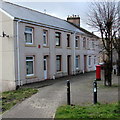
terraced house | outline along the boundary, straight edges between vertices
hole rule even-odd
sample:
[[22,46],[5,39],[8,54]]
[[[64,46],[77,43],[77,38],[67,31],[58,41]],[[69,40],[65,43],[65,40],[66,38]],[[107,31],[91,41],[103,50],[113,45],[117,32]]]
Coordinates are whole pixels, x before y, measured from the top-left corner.
[[84,29],[80,27],[80,17],[75,15],[67,17],[67,21],[30,9],[14,4],[7,2],[1,2],[0,7],[0,35],[1,33],[0,42],[0,68],[2,68],[0,71],[0,79],[2,86],[1,90],[5,91],[8,90],[12,90],[16,88],[16,86],[23,85],[29,83],[50,79],[56,79],[54,78],[70,75],[78,74],[82,72],[93,71],[95,70],[95,66],[98,62],[98,54],[99,50],[98,48],[99,38],[93,34]]

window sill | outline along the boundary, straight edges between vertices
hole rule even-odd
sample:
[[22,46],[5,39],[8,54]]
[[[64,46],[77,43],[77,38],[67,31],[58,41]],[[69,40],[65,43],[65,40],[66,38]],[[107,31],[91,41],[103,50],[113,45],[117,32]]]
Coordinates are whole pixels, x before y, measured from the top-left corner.
[[49,48],[49,46],[44,46],[43,44],[43,48]]
[[89,68],[92,68],[92,66],[89,66]]
[[67,47],[67,49],[71,49],[71,47]]
[[80,48],[75,48],[76,50],[80,50]]
[[36,45],[33,45],[25,44],[25,47],[36,47]]
[[33,75],[34,76],[27,76],[24,78],[28,79],[37,78],[37,77]]
[[64,71],[59,71],[55,73],[60,74]]
[[60,46],[55,46],[55,48],[63,48]]

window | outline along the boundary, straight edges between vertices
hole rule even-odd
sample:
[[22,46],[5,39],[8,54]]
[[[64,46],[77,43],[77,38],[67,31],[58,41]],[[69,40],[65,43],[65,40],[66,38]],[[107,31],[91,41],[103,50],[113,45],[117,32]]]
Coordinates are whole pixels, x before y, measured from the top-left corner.
[[96,64],[96,56],[94,56],[94,64]]
[[67,34],[67,47],[70,47],[70,36],[71,35]]
[[76,56],[76,60],[75,58],[76,64],[76,69],[79,69],[79,56]]
[[61,33],[57,32],[55,34],[56,46],[60,46],[61,44],[60,37]]
[[33,76],[34,74],[34,57],[26,57],[26,75],[29,76]]
[[79,46],[79,36],[76,36],[75,39],[75,47],[78,48]]
[[84,36],[83,41],[83,48],[86,48],[86,38]]
[[89,56],[89,65],[91,65],[91,56]]
[[95,48],[94,41],[93,39],[92,41],[92,48],[94,49]]
[[43,46],[47,46],[48,38],[47,39],[48,32],[45,30],[43,30]]
[[33,28],[29,27],[25,27],[25,43],[28,44],[33,44]]
[[61,71],[61,55],[57,55],[56,58],[56,70],[57,72]]

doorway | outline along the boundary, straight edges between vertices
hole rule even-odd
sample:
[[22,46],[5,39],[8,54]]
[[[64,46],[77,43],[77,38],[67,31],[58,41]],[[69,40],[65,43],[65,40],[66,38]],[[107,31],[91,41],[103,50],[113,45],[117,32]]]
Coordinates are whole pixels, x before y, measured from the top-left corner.
[[87,57],[88,56],[84,55],[84,72],[88,71],[87,70]]
[[69,76],[71,73],[71,55],[68,55],[67,58],[67,70]]
[[47,65],[48,67],[47,62],[47,56],[44,56],[44,79],[47,79],[48,75],[47,77],[48,69]]

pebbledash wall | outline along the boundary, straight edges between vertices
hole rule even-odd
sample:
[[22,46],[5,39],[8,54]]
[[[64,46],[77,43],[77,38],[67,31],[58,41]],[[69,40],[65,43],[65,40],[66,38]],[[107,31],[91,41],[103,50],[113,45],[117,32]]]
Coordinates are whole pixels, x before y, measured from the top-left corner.
[[[99,50],[97,45],[99,44],[99,38],[91,33],[83,31],[76,26],[72,25],[64,20],[47,15],[43,15],[46,16],[59,21],[71,28],[69,29],[58,26],[54,26],[44,23],[38,23],[38,22],[22,18],[16,18],[16,16],[10,14],[11,11],[8,12],[4,6],[6,4],[10,7],[15,7],[15,9],[27,10],[28,12],[32,12],[32,10],[6,2],[3,2],[0,11],[0,17],[1,21],[0,26],[2,26],[0,33],[4,32],[5,36],[0,37],[0,51],[0,58],[2,58],[0,61],[0,68],[2,68],[0,71],[0,77],[1,91],[15,90],[17,85],[22,85],[35,82],[49,79],[53,79],[64,76],[69,75],[77,74],[96,70],[95,69],[95,66],[98,64]],[[77,16],[72,16],[73,18]],[[36,12],[38,11],[33,11]],[[38,13],[41,14],[43,13]],[[46,18],[41,18],[44,19]],[[59,24],[61,23],[56,23]],[[31,42],[33,43],[28,43]]]

